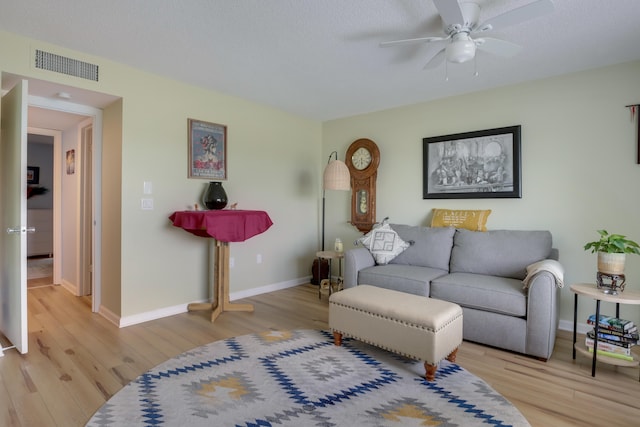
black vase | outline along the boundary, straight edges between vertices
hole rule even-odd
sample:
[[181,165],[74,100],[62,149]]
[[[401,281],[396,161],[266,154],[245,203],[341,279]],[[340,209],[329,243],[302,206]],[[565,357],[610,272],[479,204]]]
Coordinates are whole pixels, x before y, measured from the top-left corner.
[[207,209],[216,210],[224,209],[228,202],[227,195],[223,187],[221,182],[215,182],[211,181],[204,195],[203,200],[204,204]]

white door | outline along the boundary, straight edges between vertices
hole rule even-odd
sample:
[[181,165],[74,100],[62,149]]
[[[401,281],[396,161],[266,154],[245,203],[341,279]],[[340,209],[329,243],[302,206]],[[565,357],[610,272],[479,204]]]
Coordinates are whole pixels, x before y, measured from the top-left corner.
[[27,226],[26,222],[27,160],[27,116],[28,82],[24,79],[2,98],[1,109],[0,172],[0,330],[11,342],[20,353],[27,353],[28,349],[26,272],[26,238]]

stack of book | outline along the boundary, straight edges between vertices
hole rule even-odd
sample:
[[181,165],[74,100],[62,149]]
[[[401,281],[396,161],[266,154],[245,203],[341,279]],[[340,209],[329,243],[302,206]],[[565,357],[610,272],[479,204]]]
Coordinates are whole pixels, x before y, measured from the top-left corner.
[[[634,360],[631,354],[631,347],[639,342],[638,327],[631,321],[615,317],[599,315],[599,326],[597,340],[597,353],[606,356],[632,361]],[[589,351],[593,353],[594,340],[596,340],[595,328],[587,333],[585,343]],[[594,314],[588,317],[587,323],[594,326],[596,317]]]

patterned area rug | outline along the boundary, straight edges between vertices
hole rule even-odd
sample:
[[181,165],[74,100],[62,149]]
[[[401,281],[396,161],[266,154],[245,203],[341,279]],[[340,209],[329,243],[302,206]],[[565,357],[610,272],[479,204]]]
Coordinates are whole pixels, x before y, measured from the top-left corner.
[[271,331],[219,341],[194,349],[157,366],[123,388],[95,413],[87,426],[135,426],[150,425],[173,426],[368,426],[530,426],[520,412],[486,383],[455,364],[443,360],[437,372],[436,380],[430,383],[423,379],[424,368],[422,363],[404,358],[351,339],[344,340],[341,347],[334,346],[332,336],[328,331],[298,330],[294,331]]

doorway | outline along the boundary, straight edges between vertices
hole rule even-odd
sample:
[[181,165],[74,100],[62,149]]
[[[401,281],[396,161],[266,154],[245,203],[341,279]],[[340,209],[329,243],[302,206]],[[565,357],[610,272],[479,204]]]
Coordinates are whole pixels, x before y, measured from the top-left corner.
[[27,224],[29,232],[27,234],[27,290],[54,285],[53,274],[53,198],[54,137],[50,135],[27,133]]
[[[54,282],[60,282],[56,276],[62,274],[61,262],[72,260],[78,265],[79,240],[69,238],[74,244],[71,250],[63,249],[62,237],[63,222],[69,220],[70,215],[61,215],[63,207],[67,207],[62,190],[74,187],[77,196],[79,186],[65,186],[62,181],[69,175],[64,175],[62,151],[70,151],[62,141],[74,141],[71,150],[79,149],[80,127],[74,132],[62,132],[58,116],[79,115],[91,125],[91,144],[93,148],[91,160],[91,217],[88,221],[91,225],[91,286],[92,290],[91,311],[98,312],[101,306],[101,273],[102,205],[101,201],[102,139],[102,108],[106,109],[113,104],[118,108],[121,104],[116,104],[121,98],[74,87],[62,85],[3,72],[1,76],[2,89],[3,153],[3,188],[2,202],[9,213],[2,218],[10,237],[0,240],[6,250],[3,259],[3,279],[0,286],[6,301],[12,300],[9,312],[2,316],[2,331],[21,353],[27,353],[26,278],[26,209],[27,133],[32,131],[28,126],[41,128],[45,133],[50,132],[59,148],[54,149],[54,168],[60,168],[54,175],[54,220],[54,254],[59,255],[54,257]],[[76,213],[72,228],[78,234],[79,201],[69,204],[69,209]],[[122,119],[121,114],[111,116],[111,125],[118,127]],[[70,103],[71,98],[81,100],[83,104]],[[57,94],[63,93],[65,100],[56,99]],[[76,268],[69,270],[78,275],[79,270]],[[39,116],[32,111],[43,113]],[[50,117],[58,115],[54,121]]]
[[[101,112],[95,112],[94,117],[83,114],[88,107],[77,105],[71,113],[68,104],[61,112],[54,103],[43,102],[40,98],[30,96],[28,121],[30,133],[40,135],[50,133],[55,134],[54,143],[53,225],[53,283],[62,286],[75,296],[83,296],[92,295],[94,280],[92,276],[93,268],[94,217],[93,192],[93,174],[95,158],[92,154],[94,123]],[[99,302],[92,302],[91,306],[99,307]],[[39,126],[46,126],[53,129],[44,129]],[[37,228],[34,235],[38,234]]]

